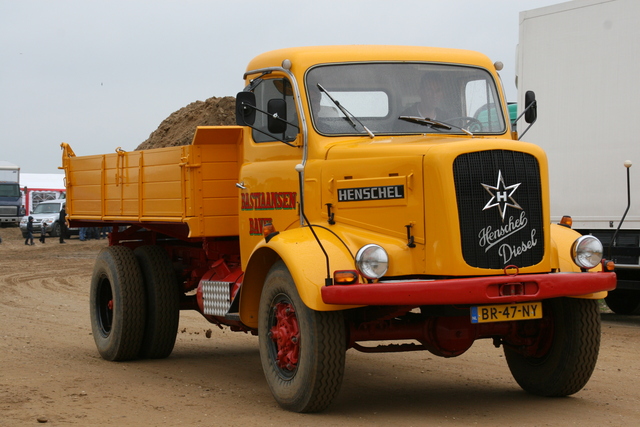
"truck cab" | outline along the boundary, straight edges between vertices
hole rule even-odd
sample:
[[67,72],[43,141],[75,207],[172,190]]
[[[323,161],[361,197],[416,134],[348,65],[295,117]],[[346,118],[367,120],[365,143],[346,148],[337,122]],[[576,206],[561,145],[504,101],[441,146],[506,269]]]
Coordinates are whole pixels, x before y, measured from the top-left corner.
[[[243,292],[248,292],[257,270],[247,267],[256,251],[270,251],[278,241],[266,242],[263,236],[264,223],[280,233],[302,227],[308,222],[321,224],[332,236],[336,249],[345,253],[324,263],[295,261],[300,280],[307,283],[301,292],[306,304],[323,311],[331,307],[316,297],[327,277],[323,269],[339,270],[352,268],[353,259],[362,246],[373,242],[383,247],[389,259],[384,278],[428,279],[504,274],[505,267],[514,266],[522,273],[580,271],[571,260],[556,256],[557,241],[551,239],[548,211],[546,156],[539,147],[513,139],[510,117],[494,64],[477,52],[430,48],[368,47],[351,47],[292,49],[266,53],[248,65],[246,90],[238,95],[238,124],[249,125],[252,131],[244,134],[244,157],[240,172],[242,208],[240,212],[241,257],[246,274]],[[283,247],[276,257],[300,259],[306,253],[299,248]],[[311,258],[317,257],[317,244],[308,239],[312,248],[307,249]],[[284,196],[286,201],[281,207],[277,202]]]
[[0,225],[17,225],[24,214],[23,200],[20,185],[20,167],[7,161],[0,161]]

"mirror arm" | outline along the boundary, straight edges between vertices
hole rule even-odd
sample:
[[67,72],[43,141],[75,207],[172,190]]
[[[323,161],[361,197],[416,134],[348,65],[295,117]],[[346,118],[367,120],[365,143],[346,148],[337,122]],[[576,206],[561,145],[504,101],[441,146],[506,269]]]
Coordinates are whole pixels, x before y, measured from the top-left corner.
[[261,130],[253,126],[249,125],[248,125],[250,128],[258,132],[273,138],[278,141],[283,143],[291,147],[297,147],[297,146],[288,142],[277,136]]
[[[513,124],[517,123],[518,120],[525,115],[528,110],[537,105],[537,101],[534,101],[528,105],[525,109],[513,122]],[[526,133],[537,120],[537,116],[536,114],[535,118],[529,125],[522,133],[518,135],[518,140],[520,140]]]
[[[268,116],[272,117],[272,118],[285,123],[296,128],[296,129],[300,130],[300,127],[280,117],[276,114],[275,115],[268,112],[260,109],[250,104],[245,104],[244,102],[240,105],[246,106],[252,108],[257,111]],[[270,134],[266,133],[264,134],[268,135]]]
[[[525,109],[513,122],[513,124],[517,123],[526,113],[528,110],[537,105],[537,101],[533,101],[535,102],[530,103]],[[531,122],[531,124],[535,123],[535,122],[537,119],[537,114],[535,120]]]
[[[245,122],[245,125],[258,132],[265,135],[275,139],[289,146],[293,147],[297,147],[297,146],[288,142],[277,136],[264,131],[256,127]],[[260,109],[253,105],[242,102],[241,105],[246,108],[252,108],[257,111],[267,115],[271,115],[270,114]],[[290,125],[299,129],[299,127],[291,123],[287,122],[287,121],[276,116],[275,118],[281,120]]]

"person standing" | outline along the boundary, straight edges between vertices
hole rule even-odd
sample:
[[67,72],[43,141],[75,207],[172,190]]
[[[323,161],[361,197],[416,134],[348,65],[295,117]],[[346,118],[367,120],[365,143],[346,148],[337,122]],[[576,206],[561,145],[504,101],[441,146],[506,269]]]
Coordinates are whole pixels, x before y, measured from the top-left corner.
[[58,220],[60,227],[60,237],[59,239],[60,243],[66,243],[64,240],[64,236],[65,236],[67,232],[66,219],[66,203],[64,203],[60,212],[59,218]]
[[46,231],[47,225],[45,221],[43,220],[42,219],[41,226],[41,234],[39,240],[41,243],[45,243],[46,237]]
[[29,215],[28,219],[27,228],[27,233],[25,241],[25,245],[34,245],[33,236],[33,229],[34,231],[33,224],[33,217]]

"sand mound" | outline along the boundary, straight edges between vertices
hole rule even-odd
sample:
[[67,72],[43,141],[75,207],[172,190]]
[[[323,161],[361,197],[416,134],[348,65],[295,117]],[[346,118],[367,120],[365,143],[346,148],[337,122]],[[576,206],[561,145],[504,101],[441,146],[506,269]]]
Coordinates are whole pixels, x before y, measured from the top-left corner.
[[155,131],[150,134],[149,138],[138,146],[135,150],[142,150],[154,148],[188,145],[192,142],[195,132],[197,126],[235,125],[235,98],[229,96],[220,98],[214,97],[210,98],[205,101],[196,101],[176,111],[164,120]]

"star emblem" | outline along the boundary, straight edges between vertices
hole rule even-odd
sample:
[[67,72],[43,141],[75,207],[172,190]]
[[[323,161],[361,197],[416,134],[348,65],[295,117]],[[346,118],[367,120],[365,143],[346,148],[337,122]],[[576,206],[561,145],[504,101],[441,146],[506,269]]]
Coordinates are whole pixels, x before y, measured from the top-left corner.
[[488,193],[492,196],[488,203],[484,206],[483,211],[494,207],[498,207],[503,223],[504,221],[507,207],[510,207],[522,210],[522,207],[514,200],[512,196],[521,183],[514,184],[506,187],[500,170],[499,169],[497,184],[494,187],[486,184],[481,184]]

